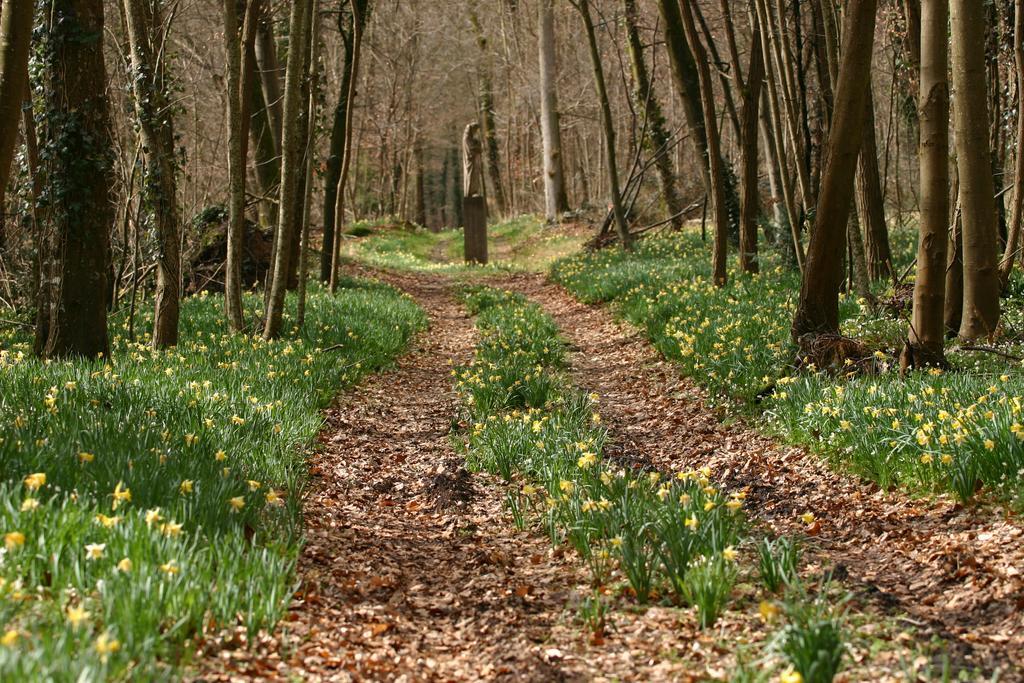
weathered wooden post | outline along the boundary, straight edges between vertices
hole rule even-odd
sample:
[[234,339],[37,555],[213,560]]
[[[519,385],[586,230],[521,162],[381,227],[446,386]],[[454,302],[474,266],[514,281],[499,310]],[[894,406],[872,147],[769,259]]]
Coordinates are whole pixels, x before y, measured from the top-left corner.
[[465,129],[463,140],[464,180],[463,214],[464,230],[464,254],[466,263],[486,264],[488,260],[487,235],[487,208],[483,190],[482,145],[479,138],[479,123],[471,123]]

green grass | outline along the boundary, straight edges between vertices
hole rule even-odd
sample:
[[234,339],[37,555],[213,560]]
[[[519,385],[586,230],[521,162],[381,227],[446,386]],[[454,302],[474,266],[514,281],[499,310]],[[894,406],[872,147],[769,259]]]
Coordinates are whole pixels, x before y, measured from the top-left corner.
[[[5,535],[0,564],[0,680],[154,679],[171,677],[199,638],[241,625],[252,635],[273,627],[285,611],[293,588],[295,560],[301,543],[300,499],[306,475],[305,455],[322,423],[320,411],[338,391],[391,362],[426,319],[415,303],[387,286],[348,279],[334,298],[319,288],[309,294],[306,326],[274,342],[226,333],[221,297],[195,297],[184,302],[181,346],[162,353],[126,340],[122,326],[115,328],[110,360],[44,363],[32,358],[27,344],[9,329],[0,335],[0,455],[5,463],[0,492],[0,533]],[[246,296],[250,320],[260,308],[261,296]]]
[[[710,282],[710,254],[697,235],[686,232],[642,241],[633,253],[611,250],[573,256],[555,263],[551,276],[585,302],[612,302],[618,314],[644,330],[658,349],[710,392],[712,399],[764,417],[769,430],[792,442],[808,445],[885,487],[902,486],[923,494],[950,493],[965,501],[979,497],[1024,504],[1024,419],[1021,415],[1024,377],[1018,367],[996,357],[951,351],[952,372],[918,372],[901,378],[895,361],[908,323],[888,313],[876,314],[854,296],[843,296],[840,306],[844,333],[861,339],[877,350],[876,374],[855,376],[793,370],[789,327],[799,286],[799,274],[776,265],[770,257],[762,259],[763,274],[749,277],[732,269],[728,286],[719,289]],[[1022,326],[1018,279],[1003,318],[1011,341]],[[1002,348],[1020,354],[1021,345],[1005,341]],[[907,252],[911,241],[899,236],[893,240]]]
[[544,271],[557,259],[578,251],[583,242],[583,234],[561,227],[546,227],[537,217],[524,215],[490,225],[488,229],[490,263],[484,268],[464,264],[463,237],[462,230],[450,229],[434,232],[415,226],[407,227],[384,224],[358,224],[349,231],[356,238],[346,242],[344,247],[349,257],[381,267],[464,275],[513,270]]

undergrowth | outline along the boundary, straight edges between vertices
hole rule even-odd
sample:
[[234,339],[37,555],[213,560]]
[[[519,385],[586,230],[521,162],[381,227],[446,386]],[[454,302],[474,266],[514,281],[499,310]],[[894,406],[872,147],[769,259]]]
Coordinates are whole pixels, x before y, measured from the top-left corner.
[[[161,352],[128,340],[124,326],[115,327],[111,359],[43,363],[31,357],[29,344],[13,330],[0,331],[0,456],[4,464],[0,494],[0,662],[0,680],[168,679],[202,638],[242,625],[251,637],[274,626],[284,613],[293,588],[295,559],[301,542],[300,496],[305,479],[305,454],[322,423],[320,411],[340,389],[389,364],[426,320],[412,300],[383,285],[347,279],[336,297],[319,288],[310,293],[305,326],[274,342],[226,332],[221,297],[199,296],[184,301],[180,347]],[[249,294],[246,301],[250,319],[257,314],[263,297]]]
[[[843,295],[840,307],[844,333],[866,342],[875,349],[877,374],[839,374],[793,369],[789,327],[799,286],[799,274],[762,257],[763,273],[751,277],[731,269],[728,286],[718,289],[710,279],[708,251],[695,233],[687,232],[643,240],[631,254],[612,249],[574,256],[556,263],[551,276],[584,302],[611,302],[622,317],[644,330],[656,347],[721,403],[738,404],[753,414],[763,415],[769,429],[789,441],[814,447],[884,487],[904,486],[919,493],[950,493],[965,502],[980,495],[1024,505],[1024,423],[1021,415],[1024,373],[998,356],[951,351],[952,371],[931,370],[900,376],[896,360],[906,329],[906,313],[876,312],[852,295]],[[1003,315],[1008,339],[1021,324],[1022,308],[1012,297]],[[1019,346],[1006,340],[1003,349],[1018,353]]]

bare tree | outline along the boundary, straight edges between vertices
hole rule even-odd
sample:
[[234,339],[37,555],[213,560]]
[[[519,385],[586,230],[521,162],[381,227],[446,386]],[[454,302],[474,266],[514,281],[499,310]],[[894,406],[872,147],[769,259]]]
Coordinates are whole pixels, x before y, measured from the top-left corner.
[[539,25],[538,46],[540,70],[541,117],[541,129],[543,152],[543,164],[545,199],[545,215],[548,222],[555,222],[568,208],[568,203],[565,183],[561,133],[558,108],[556,48],[553,5],[553,0],[539,0]]
[[0,247],[4,245],[6,206],[5,194],[14,153],[24,92],[27,84],[27,69],[34,4],[31,0],[6,0],[0,8]]

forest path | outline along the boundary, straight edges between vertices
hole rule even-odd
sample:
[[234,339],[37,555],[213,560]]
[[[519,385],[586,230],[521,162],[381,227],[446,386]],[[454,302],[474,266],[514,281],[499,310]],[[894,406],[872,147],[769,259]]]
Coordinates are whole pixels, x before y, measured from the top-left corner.
[[[502,284],[539,302],[556,321],[573,349],[570,362],[577,385],[600,395],[601,415],[611,434],[610,451],[624,459],[671,471],[710,465],[715,479],[732,490],[747,488],[747,513],[771,534],[808,535],[805,559],[817,572],[830,570],[863,601],[888,614],[905,615],[922,640],[933,634],[947,640],[953,664],[987,671],[1002,669],[1002,680],[1024,680],[1024,530],[1018,521],[1009,521],[999,515],[962,509],[947,500],[914,500],[904,494],[880,492],[877,486],[831,470],[822,459],[799,448],[781,446],[736,419],[725,424],[707,402],[705,393],[662,357],[639,330],[615,320],[606,307],[584,305],[560,287],[536,276],[518,275]],[[808,510],[819,518],[811,529],[799,519]]]
[[[371,272],[410,293],[430,316],[430,329],[416,338],[395,369],[371,377],[328,412],[305,503],[307,540],[299,559],[299,591],[275,638],[268,638],[253,651],[225,650],[206,677],[211,680],[301,680],[305,681],[394,680],[482,680],[549,681],[575,678],[547,645],[564,620],[571,592],[583,574],[575,561],[559,559],[544,536],[516,532],[503,509],[504,488],[485,474],[467,474],[449,436],[457,410],[450,364],[469,362],[476,339],[474,323],[456,300],[454,286],[443,276],[388,274]],[[571,624],[564,629],[566,641],[575,640],[577,631]]]

